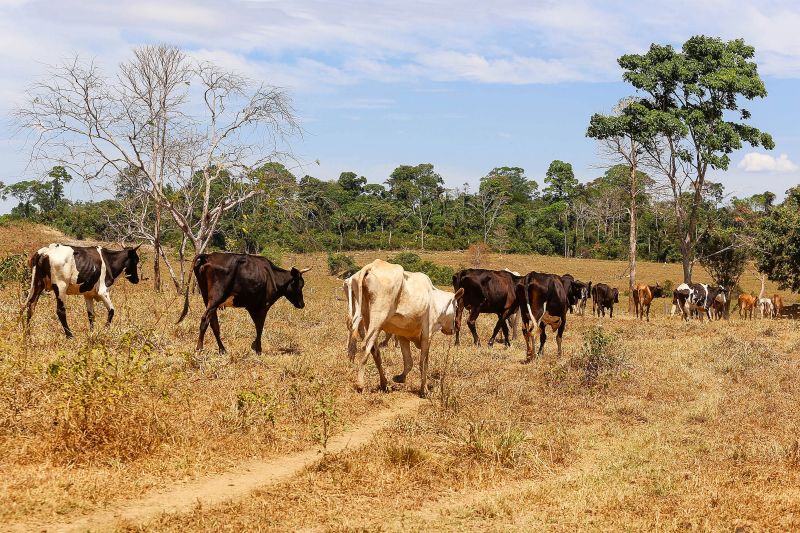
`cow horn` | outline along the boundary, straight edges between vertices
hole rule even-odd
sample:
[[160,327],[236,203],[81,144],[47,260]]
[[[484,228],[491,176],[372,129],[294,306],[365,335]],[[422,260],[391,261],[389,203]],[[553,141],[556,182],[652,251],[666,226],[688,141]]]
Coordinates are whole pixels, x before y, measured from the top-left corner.
[[133,251],[137,251],[142,245],[144,243],[141,243],[139,244],[133,248]]
[[311,267],[305,267],[307,268],[300,269],[300,273],[302,274],[311,270],[313,268]]

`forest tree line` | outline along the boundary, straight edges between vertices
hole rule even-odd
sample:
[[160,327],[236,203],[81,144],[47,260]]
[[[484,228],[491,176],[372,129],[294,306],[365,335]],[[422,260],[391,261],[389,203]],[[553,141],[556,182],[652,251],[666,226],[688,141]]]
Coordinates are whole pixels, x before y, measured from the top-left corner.
[[[721,182],[733,152],[747,146],[773,149],[773,137],[750,124],[745,103],[768,95],[758,72],[754,48],[742,41],[695,35],[678,48],[654,43],[646,53],[622,55],[617,61],[634,94],[618,102],[611,113],[588,116],[586,136],[597,141],[606,170],[588,181],[578,179],[569,161],[552,160],[544,176],[529,177],[519,166],[499,166],[488,171],[475,186],[448,188],[432,163],[402,164],[387,176],[364,177],[353,171],[324,177],[294,174],[289,140],[300,131],[290,96],[283,89],[257,83],[211,63],[194,60],[178,48],[165,45],[140,47],[109,77],[94,63],[77,60],[52,68],[49,76],[29,87],[29,99],[14,111],[19,126],[36,132],[32,159],[53,166],[45,178],[2,186],[0,195],[19,201],[10,216],[48,223],[77,238],[149,242],[153,247],[154,285],[161,290],[163,263],[178,291],[185,278],[185,258],[213,249],[277,255],[284,251],[302,252],[377,249],[461,250],[478,241],[502,252],[629,260],[629,286],[636,282],[636,259],[682,263],[684,281],[691,281],[695,264],[702,264],[719,283],[734,286],[749,259],[756,259],[761,270],[783,285],[798,289],[797,189],[790,190],[781,205],[769,191],[746,198],[728,197]],[[107,193],[107,201],[71,202],[64,197],[64,187],[74,176]],[[165,243],[178,252],[178,261],[165,252]]]

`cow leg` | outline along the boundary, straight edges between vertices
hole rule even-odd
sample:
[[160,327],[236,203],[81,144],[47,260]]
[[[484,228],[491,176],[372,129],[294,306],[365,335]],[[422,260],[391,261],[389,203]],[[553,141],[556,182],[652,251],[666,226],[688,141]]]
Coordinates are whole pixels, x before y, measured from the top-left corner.
[[480,346],[479,338],[477,333],[476,324],[477,319],[480,313],[479,306],[476,306],[472,308],[471,307],[469,316],[467,320],[467,324],[473,337],[473,342],[475,346]]
[[26,303],[27,312],[26,323],[26,328],[29,324],[32,316],[35,310],[36,305],[41,294],[45,287],[42,279],[38,279],[34,276],[32,283],[31,290]]
[[115,313],[113,304],[110,298],[110,295],[107,290],[106,291],[98,292],[98,297],[102,302],[106,308],[108,313],[107,321],[106,325],[109,326],[112,322]]
[[427,377],[429,353],[430,340],[423,337],[420,344],[420,387],[419,396],[424,399],[427,395]]
[[540,344],[538,354],[541,358],[543,355],[543,351],[545,343],[547,337],[546,332],[546,324],[542,323],[539,329],[540,331],[539,336],[540,340]]
[[556,339],[558,352],[558,356],[561,357],[562,355],[562,340],[563,334],[565,330],[566,324],[566,315],[564,315],[561,324],[558,329]]
[[463,299],[458,301],[456,309],[454,328],[455,336],[454,344],[459,346],[460,340],[460,334],[463,312],[464,308]]
[[[259,356],[262,352],[262,344],[261,344],[263,328],[267,313],[267,307],[263,309],[255,308],[246,308],[254,323],[256,334],[255,339],[251,345],[251,349]],[[219,344],[221,344],[219,334],[215,332]],[[214,327],[212,322],[212,331]]]
[[56,296],[56,309],[57,315],[67,337],[68,338],[73,338],[74,336],[67,323],[66,310],[63,299],[66,294],[66,285],[61,283],[53,285],[53,290]]
[[382,363],[379,346],[375,344],[372,349],[372,353],[373,359],[379,372],[380,388],[381,391],[386,392],[388,389],[388,384],[387,380]]
[[505,319],[502,313],[497,313],[498,320],[493,330],[493,332],[487,344],[490,348],[493,346],[495,339],[500,330],[502,329],[504,336],[504,343],[506,346],[510,346],[509,339],[509,334]]
[[381,329],[372,329],[374,324],[382,324],[383,320],[378,320],[374,322],[370,319],[370,327],[365,336],[364,350],[356,362],[357,368],[355,388],[360,392],[364,390],[365,384],[365,366],[380,334]]
[[396,337],[399,342],[403,358],[403,373],[393,376],[393,381],[397,383],[405,383],[407,375],[413,368],[413,361],[410,346],[410,341],[404,338]]
[[[226,354],[226,349],[223,344],[221,338],[220,325],[219,325],[217,308],[215,307],[210,315],[210,325],[216,341],[218,346],[219,354]],[[260,345],[260,338],[259,343]]]
[[89,330],[93,331],[94,322],[95,316],[95,302],[94,297],[85,296],[85,303],[87,311],[87,315],[89,324]]
[[523,317],[523,325],[522,329],[524,338],[526,343],[526,358],[524,363],[530,363],[534,358],[534,351],[535,333],[536,333],[533,319],[531,316],[530,322],[526,322]]
[[614,309],[613,305],[611,305],[609,310],[610,318],[613,318],[613,313]]

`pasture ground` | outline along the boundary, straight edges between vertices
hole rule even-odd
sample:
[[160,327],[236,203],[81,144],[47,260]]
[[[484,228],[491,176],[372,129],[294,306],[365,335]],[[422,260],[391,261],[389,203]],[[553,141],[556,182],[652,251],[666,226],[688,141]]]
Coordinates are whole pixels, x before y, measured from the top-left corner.
[[[119,524],[120,529],[158,531],[320,530],[325,531],[474,530],[795,530],[800,528],[800,336],[796,321],[784,320],[686,323],[663,316],[664,300],[655,300],[651,323],[636,322],[622,303],[614,320],[569,315],[561,360],[549,340],[543,358],[524,366],[524,343],[520,337],[510,349],[450,345],[451,337],[436,335],[432,348],[430,399],[381,430],[363,447],[325,455],[295,476],[259,489],[243,498],[137,524]],[[0,529],[42,529],[142,497],[147,494],[236,469],[245,462],[275,459],[325,444],[372,414],[389,408],[419,386],[416,369],[407,384],[387,394],[376,392],[377,372],[369,365],[369,393],[352,391],[352,370],[345,354],[344,302],[336,299],[341,281],[327,275],[324,254],[284,257],[284,265],[314,266],[306,276],[306,309],[296,310],[283,300],[270,311],[262,356],[251,353],[252,324],[243,310],[227,310],[221,314],[222,334],[230,353],[219,357],[209,333],[204,353],[193,353],[202,301],[193,296],[188,319],[175,326],[182,302],[178,294],[153,292],[146,280],[136,287],[120,280],[111,292],[117,311],[114,325],[88,334],[83,299],[70,297],[67,315],[77,338],[65,340],[55,317],[53,295],[41,299],[27,341],[17,320],[20,293],[12,286],[0,292]],[[625,267],[621,262],[492,255],[485,267],[562,272],[623,287]],[[0,228],[0,257],[59,239],[51,230],[29,226]],[[649,282],[680,279],[679,265],[639,265],[639,279]],[[469,264],[463,253],[424,253],[425,258],[456,267]],[[403,363],[398,348],[386,349],[384,363],[393,374]],[[494,321],[482,316],[478,328],[484,342]],[[355,253],[358,264],[391,253]],[[759,292],[756,280],[749,275],[744,288]]]

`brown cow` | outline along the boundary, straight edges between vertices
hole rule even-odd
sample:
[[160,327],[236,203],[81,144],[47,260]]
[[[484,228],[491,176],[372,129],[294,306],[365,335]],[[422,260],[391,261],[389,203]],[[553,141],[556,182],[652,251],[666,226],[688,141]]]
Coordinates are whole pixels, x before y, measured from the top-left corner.
[[753,318],[753,312],[755,308],[756,304],[756,300],[755,296],[745,293],[741,293],[738,298],[737,306],[739,310],[739,316],[747,320],[748,316],[752,320]]
[[658,282],[655,286],[651,286],[644,284],[639,284],[634,287],[633,296],[636,317],[641,320],[645,315],[648,322],[650,309],[653,298],[663,297],[663,289]]
[[772,301],[774,306],[775,317],[779,317],[782,315],[784,307],[784,303],[781,296],[779,294],[776,294],[772,297]]

